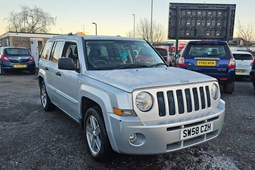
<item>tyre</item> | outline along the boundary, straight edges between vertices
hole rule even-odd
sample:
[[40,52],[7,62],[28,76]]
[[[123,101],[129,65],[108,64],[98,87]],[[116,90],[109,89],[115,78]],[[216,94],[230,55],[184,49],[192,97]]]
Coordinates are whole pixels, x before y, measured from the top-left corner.
[[33,75],[37,72],[35,71],[37,70],[33,69],[28,72],[31,72],[29,73]]
[[89,108],[85,114],[84,123],[84,130],[86,138],[86,143],[89,150],[91,156],[97,161],[103,161],[109,159],[111,155],[112,151],[112,150],[107,134],[103,118],[101,109],[97,106]]
[[0,64],[0,75],[3,75],[4,74],[4,70]]
[[49,111],[53,110],[54,106],[51,102],[46,90],[46,88],[43,80],[40,85],[40,94],[41,104],[43,108],[45,111]]
[[234,90],[235,84],[234,80],[233,82],[228,83],[224,85],[224,92],[227,93],[232,94]]

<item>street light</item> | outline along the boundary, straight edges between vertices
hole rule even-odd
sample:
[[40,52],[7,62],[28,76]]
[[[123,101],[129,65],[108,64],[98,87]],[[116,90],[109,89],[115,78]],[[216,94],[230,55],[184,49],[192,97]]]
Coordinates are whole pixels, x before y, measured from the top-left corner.
[[152,43],[153,32],[152,28],[153,22],[153,0],[151,0],[151,26],[150,33],[151,41]]
[[133,28],[134,26],[133,30],[133,32],[134,30],[133,35],[135,39],[135,14],[132,14],[134,18],[134,21]]
[[91,23],[95,25],[95,35],[97,35],[97,24],[94,22]]

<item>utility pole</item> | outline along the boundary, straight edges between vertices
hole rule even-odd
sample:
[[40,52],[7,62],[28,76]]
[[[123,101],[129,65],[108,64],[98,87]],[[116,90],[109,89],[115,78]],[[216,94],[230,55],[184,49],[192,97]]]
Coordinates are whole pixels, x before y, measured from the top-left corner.
[[134,18],[133,31],[133,35],[135,39],[135,14],[132,14]]

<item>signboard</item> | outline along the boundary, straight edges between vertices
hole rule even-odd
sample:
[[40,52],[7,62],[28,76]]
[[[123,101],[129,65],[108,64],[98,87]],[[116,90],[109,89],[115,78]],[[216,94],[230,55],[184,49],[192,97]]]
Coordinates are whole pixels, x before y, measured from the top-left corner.
[[235,14],[236,4],[214,4],[182,3],[170,3],[169,12],[168,39],[185,39],[189,40],[194,39],[216,39],[229,40],[233,38],[234,24],[235,18]]

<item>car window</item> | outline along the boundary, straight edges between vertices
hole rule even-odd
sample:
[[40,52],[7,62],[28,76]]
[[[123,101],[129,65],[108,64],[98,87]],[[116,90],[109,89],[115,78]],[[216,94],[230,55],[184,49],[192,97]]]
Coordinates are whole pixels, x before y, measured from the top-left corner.
[[53,43],[51,42],[47,42],[42,52],[41,57],[44,59],[48,59],[49,58],[52,46]]
[[142,67],[146,67],[155,66],[155,64],[160,64],[164,65],[164,61],[161,58],[153,49],[147,42],[137,41],[123,41],[113,40],[107,41],[97,40],[85,41],[86,57],[87,62],[88,60],[88,68],[92,70],[103,69],[118,69]]
[[55,42],[54,47],[52,54],[50,58],[51,61],[56,62],[57,62],[59,58],[60,58],[62,54],[63,42]]
[[16,48],[8,48],[3,51],[5,51],[4,54],[10,56],[26,56],[30,55],[30,53],[28,49]]
[[253,59],[252,55],[248,54],[233,54],[234,58],[237,60],[253,60]]
[[167,50],[158,48],[155,49],[159,52],[159,54],[162,56],[167,56]]
[[63,51],[62,57],[71,58],[73,61],[75,65],[79,67],[79,61],[78,52],[78,48],[77,43],[73,42],[65,42],[64,48]]
[[226,52],[223,45],[202,45],[192,44],[190,47],[188,54],[188,56],[201,57],[208,57],[206,56],[213,57],[217,57],[226,56]]

